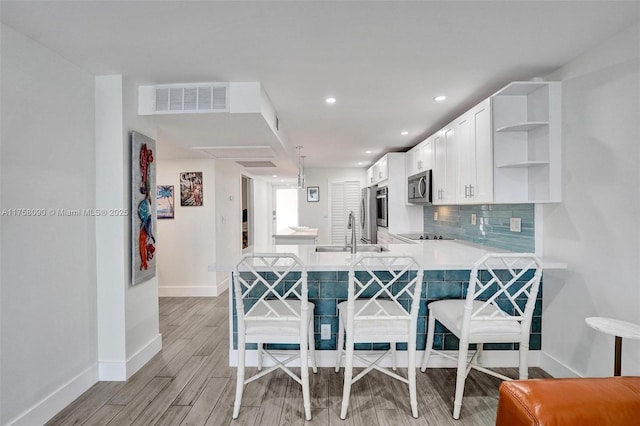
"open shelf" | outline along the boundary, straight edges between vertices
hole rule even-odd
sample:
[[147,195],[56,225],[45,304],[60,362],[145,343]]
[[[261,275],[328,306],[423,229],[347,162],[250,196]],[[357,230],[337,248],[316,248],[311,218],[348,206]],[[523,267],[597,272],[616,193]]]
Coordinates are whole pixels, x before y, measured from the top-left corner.
[[514,125],[503,126],[494,130],[497,132],[527,132],[544,126],[548,126],[548,121],[533,121],[531,122],[527,122],[512,124]]
[[533,82],[513,82],[492,96],[492,105],[494,161],[494,202],[561,202],[561,95],[559,82],[531,81]]

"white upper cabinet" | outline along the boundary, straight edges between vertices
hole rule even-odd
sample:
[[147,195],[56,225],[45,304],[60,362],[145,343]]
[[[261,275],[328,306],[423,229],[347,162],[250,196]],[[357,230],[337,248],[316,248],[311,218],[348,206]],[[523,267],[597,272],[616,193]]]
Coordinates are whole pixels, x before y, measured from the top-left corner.
[[484,100],[433,135],[406,153],[407,177],[429,169],[433,169],[433,204],[532,203],[561,202],[561,82],[528,81],[511,83],[489,98]]
[[384,156],[377,162],[377,178],[378,182],[384,181],[388,179],[390,177],[389,176],[388,154]]
[[491,109],[490,98],[482,102],[464,114],[454,122],[457,131],[458,151],[458,174],[456,188],[456,200],[457,204],[488,203],[493,202],[493,157],[492,148]]
[[389,178],[388,153],[381,158],[372,166],[367,170],[367,178],[369,186],[375,185],[387,180]]
[[561,202],[561,88],[559,82],[533,82],[513,82],[495,94],[492,99],[494,162],[494,201],[501,203],[524,203]]
[[405,153],[405,163],[406,177],[414,175],[418,173],[419,155],[419,145],[417,145]]
[[455,204],[456,200],[456,182],[458,162],[457,133],[454,122],[444,128],[434,135],[432,140],[434,149],[433,178],[433,204]]
[[368,169],[367,170],[367,186],[371,186],[374,185],[374,177],[376,173],[375,167],[376,165],[375,164]]
[[406,164],[406,176],[408,177],[432,169],[433,165],[433,154],[432,137],[425,139],[425,140],[410,150],[406,152],[405,156]]

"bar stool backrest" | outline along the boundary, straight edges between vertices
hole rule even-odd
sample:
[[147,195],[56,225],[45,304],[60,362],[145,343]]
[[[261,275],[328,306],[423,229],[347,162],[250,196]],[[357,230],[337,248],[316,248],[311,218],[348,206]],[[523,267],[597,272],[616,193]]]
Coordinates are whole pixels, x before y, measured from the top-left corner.
[[[363,255],[352,263],[349,273],[348,301],[351,305],[357,299],[366,299],[353,313],[356,321],[378,320],[386,318],[391,319],[404,319],[414,315],[417,320],[422,284],[423,271],[412,257],[404,256],[393,256]],[[379,303],[382,299],[386,303]]]
[[301,327],[306,327],[308,311],[307,307],[308,295],[306,266],[296,255],[287,253],[246,254],[236,263],[234,278],[234,286],[239,332],[245,321],[301,321]]
[[[462,334],[468,329],[470,322],[493,321],[511,321],[515,320],[519,322],[523,333],[529,333],[531,323],[542,274],[542,266],[540,261],[535,255],[526,253],[490,253],[479,259],[474,265],[470,275],[470,280],[465,301],[462,328]],[[483,302],[478,305],[477,301]]]

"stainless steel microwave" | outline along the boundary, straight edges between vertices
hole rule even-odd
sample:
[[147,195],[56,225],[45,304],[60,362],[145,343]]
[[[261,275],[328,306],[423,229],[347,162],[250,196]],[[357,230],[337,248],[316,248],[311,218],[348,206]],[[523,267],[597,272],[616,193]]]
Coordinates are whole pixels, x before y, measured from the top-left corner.
[[432,170],[428,170],[412,176],[408,177],[408,194],[407,201],[412,204],[427,205],[432,204]]

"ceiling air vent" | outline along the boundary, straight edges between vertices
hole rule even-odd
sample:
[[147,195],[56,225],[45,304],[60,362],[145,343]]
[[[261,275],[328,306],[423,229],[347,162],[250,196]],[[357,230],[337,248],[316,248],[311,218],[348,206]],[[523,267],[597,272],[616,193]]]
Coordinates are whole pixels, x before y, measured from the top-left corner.
[[179,84],[148,86],[139,86],[139,112],[144,115],[155,114],[229,112],[228,94],[229,92],[227,83],[201,83],[197,84]]

